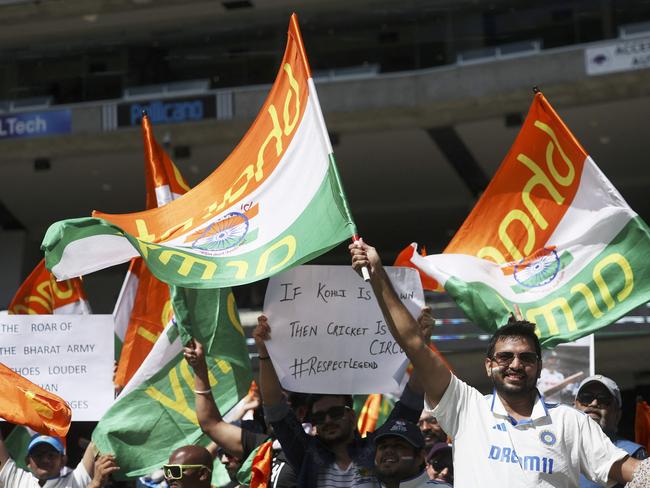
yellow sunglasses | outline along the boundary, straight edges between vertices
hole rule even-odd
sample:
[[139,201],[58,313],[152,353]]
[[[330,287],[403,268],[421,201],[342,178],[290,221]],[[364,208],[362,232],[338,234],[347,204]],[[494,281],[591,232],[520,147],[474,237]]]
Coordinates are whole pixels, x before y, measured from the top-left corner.
[[205,468],[211,471],[211,468],[204,465],[188,464],[189,465],[181,464],[168,464],[163,466],[163,472],[165,480],[174,480],[181,479],[185,470],[193,468]]

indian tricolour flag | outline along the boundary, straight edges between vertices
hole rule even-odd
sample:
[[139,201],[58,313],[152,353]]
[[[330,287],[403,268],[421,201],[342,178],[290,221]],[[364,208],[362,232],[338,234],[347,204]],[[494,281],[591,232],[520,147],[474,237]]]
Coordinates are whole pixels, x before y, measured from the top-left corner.
[[298,27],[295,14],[290,21],[287,45],[280,69],[269,95],[251,128],[226,160],[206,179],[186,194],[162,207],[132,214],[114,215],[95,212],[94,217],[69,220],[56,223],[50,227],[43,242],[48,267],[60,279],[82,275],[129,260],[139,254],[145,259],[151,272],[162,281],[186,287],[205,288],[229,286],[256,281],[316,257],[355,234],[355,229],[339,179],[326,129]]
[[484,193],[443,254],[422,257],[412,248],[409,259],[423,273],[437,280],[475,324],[492,331],[504,324],[517,304],[525,319],[535,323],[542,343],[548,346],[577,339],[611,323],[627,312],[650,300],[650,269],[646,263],[650,252],[650,232],[648,226],[626,203],[541,94],[537,92],[525,122],[514,144]]

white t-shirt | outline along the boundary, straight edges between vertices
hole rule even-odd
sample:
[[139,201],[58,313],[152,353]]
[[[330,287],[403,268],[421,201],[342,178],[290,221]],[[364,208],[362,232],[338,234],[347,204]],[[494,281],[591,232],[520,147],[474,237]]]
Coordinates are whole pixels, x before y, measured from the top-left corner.
[[627,455],[624,451],[614,446],[601,429],[590,417],[571,407],[545,403],[541,395],[536,399],[531,418],[517,422],[509,416],[497,394],[484,396],[479,392],[452,375],[452,379],[439,404],[433,410],[425,401],[425,410],[437,419],[443,429],[453,438],[454,488],[474,488],[480,486],[535,487],[578,487],[578,476],[580,472],[593,481],[603,485],[607,483],[609,471],[613,463]]
[[[37,479],[33,474],[18,467],[12,459],[8,459],[0,471],[0,488],[41,488]],[[81,461],[76,468],[57,478],[46,481],[42,488],[84,488],[89,485],[92,480],[90,476]]]

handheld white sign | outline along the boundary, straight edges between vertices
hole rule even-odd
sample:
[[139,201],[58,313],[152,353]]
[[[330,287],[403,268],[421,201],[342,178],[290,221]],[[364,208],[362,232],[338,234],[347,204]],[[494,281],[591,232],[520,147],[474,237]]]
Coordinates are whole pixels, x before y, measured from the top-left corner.
[[72,421],[97,421],[113,403],[114,393],[112,380],[114,357],[114,325],[112,315],[78,315],[0,315],[0,361],[7,366],[34,383],[66,400],[72,408]]
[[[300,266],[271,278],[266,291],[264,310],[271,327],[271,339],[266,345],[283,388],[292,391],[312,393],[363,394],[395,392],[408,364],[407,358],[390,333],[370,286],[348,266]],[[417,318],[424,305],[423,291],[419,275],[414,269],[386,267],[386,270],[397,292],[413,316]]]

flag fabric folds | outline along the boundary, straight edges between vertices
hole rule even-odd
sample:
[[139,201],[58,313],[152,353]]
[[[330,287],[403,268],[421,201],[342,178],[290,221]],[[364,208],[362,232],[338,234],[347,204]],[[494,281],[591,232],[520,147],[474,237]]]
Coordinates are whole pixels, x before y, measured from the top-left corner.
[[73,219],[52,224],[42,243],[48,267],[59,278],[68,278],[85,274],[126,261],[140,254],[155,277],[167,283],[192,288],[211,288],[237,285],[259,280],[320,255],[356,233],[343,191],[295,16],[290,21],[287,45],[279,72],[268,97],[248,132],[229,156],[210,176],[186,194],[163,207],[132,214],[112,215],[96,212],[93,218]]
[[[125,386],[142,363],[160,334],[172,317],[171,299],[168,285],[159,281],[151,274],[142,258],[134,258],[131,262],[113,313],[115,320],[116,334],[122,343],[115,380],[115,384],[120,387]],[[142,131],[145,153],[146,204],[148,209],[161,207],[188,191],[189,187],[178,170],[165,151],[157,142],[148,116],[144,115],[142,119]]]
[[175,288],[172,293],[175,320],[168,324],[139,369],[98,424],[93,433],[93,440],[100,451],[114,453],[120,466],[120,476],[129,478],[148,474],[159,468],[175,448],[187,444],[207,445],[210,440],[202,434],[194,409],[194,379],[192,370],[182,356],[182,346],[192,336],[204,344],[213,394],[221,412],[228,412],[247,393],[252,376],[246,343],[232,291],[225,289],[196,290]]
[[362,437],[364,437],[369,433],[374,431],[384,423],[392,410],[394,405],[394,401],[391,395],[375,394],[367,395],[354,395],[354,409],[357,415],[357,427]]
[[[27,450],[29,443],[36,432],[30,428],[20,425],[15,425],[14,427],[4,440],[7,451],[18,467],[22,469],[29,470],[28,466],[26,462]],[[61,438],[62,444],[65,438]]]
[[362,437],[365,437],[369,432],[373,432],[376,428],[381,408],[382,400],[382,394],[369,394],[358,416],[357,426],[358,430]]
[[627,204],[575,138],[541,93],[537,93],[517,139],[486,190],[443,254],[422,257],[412,248],[409,262],[442,285],[472,321],[490,332],[504,324],[517,304],[526,320],[536,323],[542,345],[549,346],[577,339],[611,323],[628,311],[650,300],[650,271],[644,260],[650,252],[650,232],[648,226]]
[[[83,288],[83,282],[81,278],[75,278],[59,282],[55,278],[45,267],[45,261],[43,258],[21,285],[12,299],[8,308],[8,312],[15,315],[36,314],[91,314],[90,306]],[[5,439],[5,444],[10,455],[19,467],[26,469],[25,457],[28,444],[35,431],[25,425],[16,425]],[[65,438],[61,439],[65,446]]]
[[273,449],[273,440],[268,440],[260,445],[250,453],[248,457],[243,461],[242,465],[237,474],[237,479],[241,485],[259,488],[266,488],[269,484],[272,469]]
[[[409,245],[399,253],[394,262],[393,266],[411,267],[417,270],[421,280],[423,289],[433,291],[444,291],[439,285],[436,280],[426,274],[421,270],[413,265],[411,261],[412,254],[417,250],[411,245]],[[420,253],[422,256],[426,256],[425,248],[421,248]]]
[[82,278],[74,278],[57,283],[55,277],[45,268],[45,261],[43,258],[21,285],[9,304],[8,310],[10,314],[20,315],[29,314],[66,314],[91,313],[83,287]]
[[61,437],[66,435],[70,426],[72,412],[66,401],[54,394],[49,392],[28,380],[0,362],[0,417],[12,423],[28,427],[42,434]]
[[645,447],[646,451],[650,451],[650,407],[646,401],[638,398],[636,406],[635,425],[635,442]]

